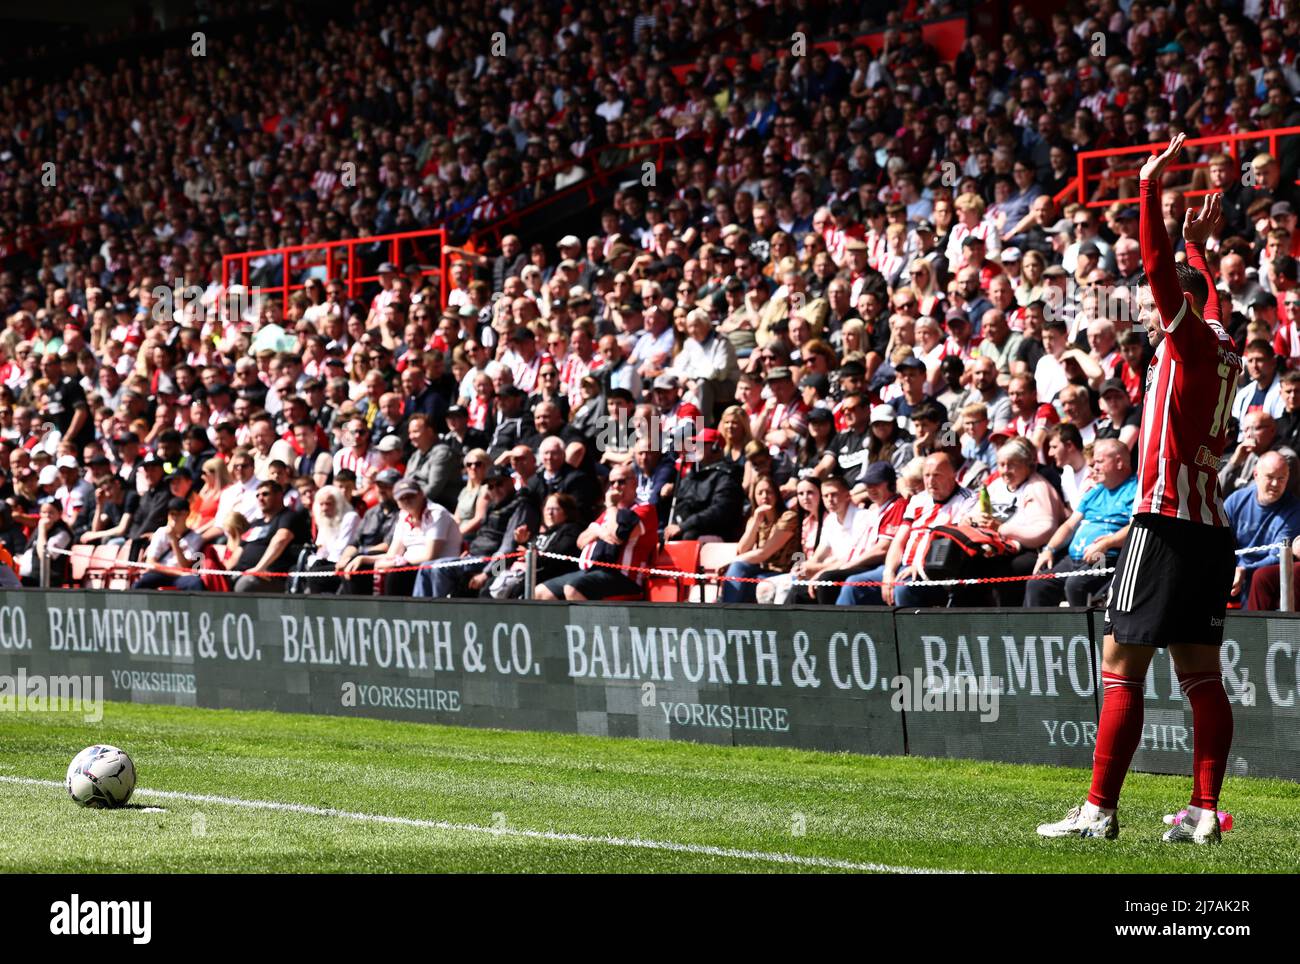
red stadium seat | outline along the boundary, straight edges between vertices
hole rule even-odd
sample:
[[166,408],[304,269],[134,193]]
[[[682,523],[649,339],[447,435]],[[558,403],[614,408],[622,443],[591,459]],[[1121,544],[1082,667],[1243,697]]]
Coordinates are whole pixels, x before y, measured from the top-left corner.
[[74,587],[80,587],[83,583],[94,552],[95,546],[91,544],[78,544],[71,547],[71,553],[68,585]]

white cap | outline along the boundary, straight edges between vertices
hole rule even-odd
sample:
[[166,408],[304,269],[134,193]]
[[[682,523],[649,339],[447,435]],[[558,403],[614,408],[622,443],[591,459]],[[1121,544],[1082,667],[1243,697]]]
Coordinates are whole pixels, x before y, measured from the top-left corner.
[[887,404],[882,404],[871,407],[870,415],[870,423],[885,422],[896,422],[897,418],[897,414],[894,408]]
[[48,465],[41,469],[38,479],[38,483],[43,486],[54,484],[60,481],[58,469],[55,465]]
[[582,242],[577,236],[570,234],[560,239],[557,246],[561,248],[571,246],[581,246]]
[[62,469],[64,468],[79,469],[79,464],[74,456],[68,455],[64,455],[59,457],[56,463],[56,469]]

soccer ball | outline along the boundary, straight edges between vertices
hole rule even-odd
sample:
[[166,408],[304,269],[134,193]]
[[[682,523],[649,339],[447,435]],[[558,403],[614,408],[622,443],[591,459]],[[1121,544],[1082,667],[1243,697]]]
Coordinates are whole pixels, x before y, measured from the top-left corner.
[[66,787],[73,801],[80,806],[99,808],[114,808],[123,806],[131,796],[136,782],[136,772],[132,761],[126,752],[116,747],[107,745],[95,745],[82,750],[72,761],[67,772]]

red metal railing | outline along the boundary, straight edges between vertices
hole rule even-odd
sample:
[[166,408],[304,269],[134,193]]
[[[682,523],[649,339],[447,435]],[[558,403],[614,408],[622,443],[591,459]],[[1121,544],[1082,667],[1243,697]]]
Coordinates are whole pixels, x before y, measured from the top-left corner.
[[356,297],[363,285],[379,281],[379,275],[360,275],[357,248],[381,243],[389,245],[389,254],[384,260],[391,261],[400,273],[404,264],[412,260],[412,255],[402,256],[402,242],[414,242],[421,239],[438,242],[437,267],[429,267],[427,255],[414,259],[421,264],[420,276],[439,278],[441,307],[445,307],[449,293],[443,279],[447,278],[450,254],[444,229],[437,228],[336,241],[297,245],[225,255],[222,260],[222,287],[227,288],[232,284],[249,285],[250,262],[259,258],[280,257],[280,285],[258,285],[262,294],[286,298],[293,292],[305,288],[307,280],[297,281],[293,279],[311,268],[323,264],[327,281],[340,280],[347,284],[349,298]]
[[[1086,207],[1106,207],[1115,203],[1137,204],[1138,197],[1112,197],[1099,200],[1089,200],[1092,186],[1108,174],[1116,178],[1137,178],[1141,167],[1112,171],[1108,170],[1109,157],[1136,155],[1143,161],[1151,154],[1164,149],[1168,141],[1144,145],[1081,152],[1077,157],[1078,173],[1073,186],[1077,202]],[[1300,135],[1300,126],[1258,131],[1190,138],[1184,144],[1190,148],[1203,147],[1210,148],[1212,153],[1226,153],[1232,160],[1237,173],[1241,172],[1241,156],[1247,145],[1267,144],[1267,152],[1277,159],[1277,142],[1280,137]],[[1207,168],[1208,162],[1183,163],[1169,165],[1169,171],[1186,171]],[[1192,197],[1208,193],[1208,189],[1198,189],[1186,192],[1185,196]]]

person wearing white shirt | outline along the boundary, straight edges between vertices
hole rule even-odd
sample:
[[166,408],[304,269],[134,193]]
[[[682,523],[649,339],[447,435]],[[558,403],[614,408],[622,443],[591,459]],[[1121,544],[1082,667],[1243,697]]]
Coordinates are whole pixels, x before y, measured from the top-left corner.
[[[463,539],[460,529],[451,513],[439,504],[429,502],[419,484],[408,478],[395,485],[393,491],[400,513],[386,552],[381,555],[355,555],[345,568],[345,572],[371,568],[379,570],[403,568],[460,556]],[[413,591],[416,596],[447,596],[453,583],[447,568],[428,568],[413,572],[391,573],[385,578],[384,595],[408,595]]]
[[688,314],[686,321],[687,338],[681,351],[668,369],[668,373],[676,376],[690,388],[690,398],[705,417],[706,422],[711,422],[717,399],[729,400],[733,396],[740,373],[734,346],[730,340],[717,334],[707,313],[701,309],[695,309]]
[[173,498],[168,504],[167,523],[154,532],[141,560],[147,565],[170,568],[170,572],[163,568],[151,569],[140,576],[132,585],[132,589],[151,589],[174,586],[183,574],[182,570],[188,570],[202,558],[203,540],[201,535],[188,527],[187,521],[190,511],[189,503],[185,499]]
[[221,492],[213,522],[202,533],[205,542],[210,542],[223,535],[223,527],[234,513],[238,513],[251,523],[261,519],[263,513],[256,497],[259,482],[254,473],[253,457],[249,451],[243,448],[234,450],[228,464],[234,481]]
[[[853,503],[848,484],[841,475],[830,475],[822,481],[821,487],[825,513],[822,524],[823,530],[817,549],[810,558],[793,569],[795,580],[815,580],[823,572],[845,568],[865,528],[871,524],[871,512]],[[789,602],[809,603],[815,596],[815,589],[797,585],[788,598]]]

